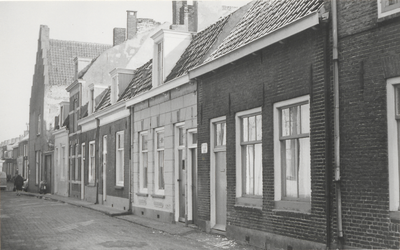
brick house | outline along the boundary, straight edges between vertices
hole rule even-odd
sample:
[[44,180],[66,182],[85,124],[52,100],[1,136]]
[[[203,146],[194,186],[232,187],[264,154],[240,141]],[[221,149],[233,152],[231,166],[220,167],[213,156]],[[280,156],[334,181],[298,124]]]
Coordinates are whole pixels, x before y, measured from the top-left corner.
[[107,45],[68,41],[50,39],[49,34],[49,29],[46,25],[41,25],[39,34],[38,47],[35,69],[31,91],[29,121],[29,131],[28,160],[30,164],[29,185],[29,191],[34,192],[39,192],[39,183],[42,181],[47,181],[50,188],[52,163],[54,139],[52,137],[51,132],[54,127],[54,117],[59,114],[59,102],[68,100],[68,92],[64,90],[74,78],[74,57],[95,58],[111,46]]
[[338,21],[338,71],[339,99],[340,147],[340,175],[343,243],[345,247],[389,249],[400,249],[399,166],[399,146],[398,113],[400,74],[400,3],[396,1],[383,0],[381,1],[338,1],[337,5]]
[[78,104],[75,110],[77,118],[74,122],[78,130],[74,143],[79,153],[72,156],[75,160],[75,168],[76,178],[79,182],[80,188],[74,192],[75,196],[88,201],[123,210],[129,210],[129,155],[130,151],[129,112],[125,107],[124,102],[120,102],[120,97],[134,76],[132,68],[138,67],[150,59],[152,50],[152,41],[150,37],[160,29],[168,27],[169,23],[160,24],[151,19],[136,18],[136,11],[127,11],[127,27],[125,36],[125,29],[114,29],[114,46],[102,54],[82,69],[78,67],[77,79],[69,88],[72,97],[74,93],[82,97],[82,102]]
[[[153,60],[138,70],[143,75],[150,74],[143,80],[137,77],[128,87],[128,93],[126,105],[131,111],[131,133],[133,150],[132,161],[132,209],[133,214],[167,222],[178,222],[192,223],[197,221],[197,129],[197,87],[195,83],[190,81],[187,71],[203,62],[218,45],[238,21],[245,8],[225,17],[215,23],[204,28],[197,34],[190,33],[201,28],[192,25],[189,14],[189,25],[183,23],[172,25],[170,30],[162,30],[154,35],[154,53]],[[193,16],[198,16],[201,8],[195,1],[193,6],[188,6],[189,10],[194,9]],[[173,2],[174,15],[183,9],[177,6],[183,2]]]
[[225,232],[227,236],[263,248],[273,246],[283,248],[324,249],[331,236],[330,229],[331,214],[327,210],[331,205],[325,196],[330,193],[328,166],[326,159],[327,138],[330,131],[326,126],[326,115],[330,84],[329,71],[329,30],[323,1],[255,1],[224,41],[201,66],[189,71],[190,78],[197,80],[198,92],[198,145],[200,149],[198,161],[198,206],[199,226],[206,231]]

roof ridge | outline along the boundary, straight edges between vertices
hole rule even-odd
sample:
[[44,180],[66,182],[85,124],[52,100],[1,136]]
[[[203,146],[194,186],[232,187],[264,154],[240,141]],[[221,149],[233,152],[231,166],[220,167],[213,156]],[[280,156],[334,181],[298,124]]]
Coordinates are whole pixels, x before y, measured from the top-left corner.
[[75,43],[80,44],[95,45],[109,46],[112,47],[112,45],[110,44],[97,43],[93,42],[89,42],[73,41],[68,40],[54,39],[49,39],[49,41],[62,42]]

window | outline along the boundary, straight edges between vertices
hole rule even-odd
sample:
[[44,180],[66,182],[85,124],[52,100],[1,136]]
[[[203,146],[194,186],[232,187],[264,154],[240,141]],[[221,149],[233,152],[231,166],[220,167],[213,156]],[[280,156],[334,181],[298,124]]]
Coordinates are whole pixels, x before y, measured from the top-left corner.
[[146,132],[142,132],[139,136],[139,151],[140,149],[139,156],[139,178],[140,192],[147,193],[148,183],[148,133]]
[[119,186],[124,186],[124,131],[121,131],[116,134],[116,185]]
[[91,141],[89,144],[89,163],[88,178],[88,182],[90,185],[94,185],[95,183],[95,141]]
[[388,143],[389,187],[389,205],[390,211],[400,211],[400,177],[399,160],[400,152],[399,148],[400,138],[400,77],[396,77],[387,80],[387,109]]
[[[85,167],[85,143],[82,143],[81,146],[81,172]],[[84,183],[84,179],[81,173],[80,180],[82,181],[82,185],[84,184],[83,181]]]
[[61,158],[62,156],[61,163],[61,179],[63,180],[65,179],[66,171],[65,166],[66,160],[66,156],[65,147],[63,144],[61,151],[61,155],[62,153]]
[[41,114],[38,115],[37,126],[37,135],[40,135],[41,133],[41,129],[42,131],[41,126],[42,123],[41,118]]
[[400,12],[400,0],[377,0],[378,10],[378,17],[380,18],[394,14]]
[[158,85],[162,85],[163,83],[163,43],[161,40],[161,42],[157,44],[157,73]]
[[164,177],[164,128],[160,128],[155,130],[155,190],[156,194],[158,194],[163,195],[164,193],[165,186]]
[[[262,178],[262,121],[261,108],[256,108],[254,109],[237,113],[236,116],[236,153],[237,159],[236,163],[237,183],[237,198],[242,197],[246,199],[237,199],[239,204],[240,202],[245,200],[245,202],[256,206],[262,206],[263,183]],[[218,127],[217,129],[217,135],[218,133]]]
[[75,176],[75,180],[78,181],[79,179],[79,157],[78,153],[79,149],[78,150],[79,146],[78,144],[75,144],[75,172],[74,170]]
[[36,175],[35,182],[37,186],[39,183],[39,176],[41,175],[39,175],[41,158],[40,151],[36,151],[35,154],[35,159],[36,163],[35,167],[36,167],[35,169]]
[[[275,201],[293,201],[310,203],[311,199],[311,191],[310,136],[310,114],[309,95],[281,102],[274,104],[274,148],[275,170]],[[277,203],[277,208],[285,208],[303,211],[311,209],[308,205],[291,206],[296,203]]]
[[91,89],[90,92],[90,106],[91,104],[90,109],[91,113],[94,113],[95,109],[95,104],[94,93],[94,89]]

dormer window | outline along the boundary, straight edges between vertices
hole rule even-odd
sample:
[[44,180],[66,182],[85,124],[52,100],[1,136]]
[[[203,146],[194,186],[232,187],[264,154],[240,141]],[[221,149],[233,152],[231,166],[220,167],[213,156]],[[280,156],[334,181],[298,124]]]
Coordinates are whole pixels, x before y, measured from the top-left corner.
[[119,93],[118,88],[118,78],[116,75],[115,78],[114,76],[112,80],[111,91],[111,97],[110,95],[111,100],[111,104],[113,104],[117,102]]
[[162,85],[163,83],[164,78],[163,75],[163,41],[162,41],[157,44],[157,66],[156,64],[157,72],[157,77],[158,85]]
[[92,114],[95,110],[95,106],[94,104],[95,102],[94,93],[94,89],[91,89],[90,92],[90,109]]
[[126,89],[133,78],[134,72],[134,70],[128,69],[116,68],[110,72],[110,76],[112,77],[111,89],[110,98],[111,104],[113,104],[117,102],[120,97],[120,96],[125,90]]

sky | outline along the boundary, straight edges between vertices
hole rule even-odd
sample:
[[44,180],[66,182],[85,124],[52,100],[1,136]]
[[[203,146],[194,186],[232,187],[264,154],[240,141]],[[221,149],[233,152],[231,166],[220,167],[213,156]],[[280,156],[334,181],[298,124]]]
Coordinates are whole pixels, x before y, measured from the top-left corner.
[[[29,104],[37,50],[40,25],[47,25],[50,30],[50,39],[112,44],[112,33],[114,27],[126,28],[126,10],[136,10],[138,18],[151,18],[160,22],[172,22],[172,1],[168,0],[158,1],[36,1],[0,1],[0,124],[0,143],[6,140],[17,137],[28,129],[29,115]],[[234,1],[225,1],[224,5],[239,6],[243,5],[250,0],[238,0]]]

